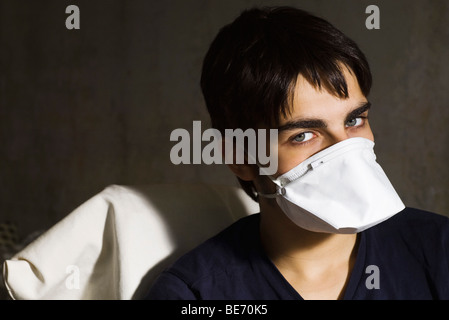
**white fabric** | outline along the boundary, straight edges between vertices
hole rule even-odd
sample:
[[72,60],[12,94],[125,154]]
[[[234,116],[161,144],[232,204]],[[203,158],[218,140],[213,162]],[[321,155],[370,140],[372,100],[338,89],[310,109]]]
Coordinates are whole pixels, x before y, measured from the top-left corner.
[[4,280],[12,299],[137,299],[142,298],[152,281],[163,268],[182,254],[218,232],[239,218],[259,211],[259,206],[238,188],[221,186],[195,185],[174,185],[170,184],[140,187],[110,186],[83,204],[12,258],[4,262]]
[[277,185],[277,202],[287,216],[297,225],[311,231],[333,233],[355,233],[360,232],[387,219],[406,208],[377,161],[373,150],[374,142],[368,139],[358,137],[345,140],[331,146],[310,157],[291,170],[274,180]]

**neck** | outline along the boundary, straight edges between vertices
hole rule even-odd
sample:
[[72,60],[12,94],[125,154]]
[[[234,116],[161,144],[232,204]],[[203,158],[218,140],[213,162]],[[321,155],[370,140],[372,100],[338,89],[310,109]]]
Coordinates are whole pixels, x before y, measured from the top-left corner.
[[333,234],[312,232],[299,227],[295,224],[283,213],[274,200],[270,199],[260,199],[261,213],[261,217],[260,232],[262,244],[268,256],[287,280],[298,279],[316,280],[330,274],[331,270],[342,270],[348,276],[355,262],[357,234]]

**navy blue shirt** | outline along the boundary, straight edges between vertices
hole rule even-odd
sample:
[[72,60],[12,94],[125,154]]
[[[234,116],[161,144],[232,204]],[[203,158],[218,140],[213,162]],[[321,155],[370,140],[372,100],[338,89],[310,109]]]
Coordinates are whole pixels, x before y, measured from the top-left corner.
[[[449,299],[449,219],[443,216],[415,209],[407,208],[386,221],[360,233],[360,238],[356,261],[344,294],[344,299]],[[147,299],[175,299],[204,300],[215,299],[238,300],[275,300],[279,299],[288,300],[302,299],[299,293],[291,286],[265,254],[260,241],[259,230],[260,214],[254,214],[239,220],[226,229],[183,256],[161,274],[150,290]]]

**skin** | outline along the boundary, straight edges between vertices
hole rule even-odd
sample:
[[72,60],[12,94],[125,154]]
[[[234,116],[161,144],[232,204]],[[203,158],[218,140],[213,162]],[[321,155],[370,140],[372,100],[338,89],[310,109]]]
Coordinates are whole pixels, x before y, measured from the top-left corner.
[[[289,220],[274,200],[260,197],[261,218],[260,233],[263,246],[268,256],[293,288],[305,299],[341,299],[343,295],[357,255],[358,239],[357,235],[317,233],[302,229]],[[342,70],[347,81],[349,97],[342,100],[325,90],[314,87],[299,74],[295,88],[291,114],[281,119],[279,127],[278,148],[278,171],[275,177],[290,170],[312,155],[336,143],[352,137],[363,137],[374,141],[368,118],[369,106],[367,98],[363,95],[356,79],[348,69],[343,66]],[[269,194],[275,192],[275,184],[266,176],[259,176],[257,166],[244,164],[230,164],[230,169],[241,179],[253,182],[258,192]]]

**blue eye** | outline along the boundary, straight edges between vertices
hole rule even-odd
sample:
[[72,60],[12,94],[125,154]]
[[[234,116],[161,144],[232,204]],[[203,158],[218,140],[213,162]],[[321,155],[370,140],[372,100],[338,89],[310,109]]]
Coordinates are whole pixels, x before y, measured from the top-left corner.
[[313,133],[309,132],[304,132],[295,136],[293,140],[295,142],[304,142],[309,140],[313,138]]
[[359,126],[363,124],[363,119],[362,117],[359,117],[352,119],[347,122],[346,123],[346,127],[355,127]]

